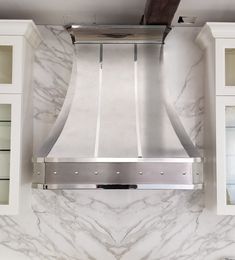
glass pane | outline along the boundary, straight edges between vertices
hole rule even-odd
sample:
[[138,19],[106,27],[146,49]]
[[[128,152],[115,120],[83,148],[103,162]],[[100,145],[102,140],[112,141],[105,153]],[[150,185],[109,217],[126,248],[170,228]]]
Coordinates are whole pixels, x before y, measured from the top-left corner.
[[11,125],[11,105],[7,104],[0,104],[0,151],[5,150],[10,150],[10,143]]
[[0,204],[7,204],[9,200],[9,188],[10,168],[10,148],[11,126],[11,105],[9,104],[0,104]]
[[0,120],[3,121],[11,121],[11,105],[7,104],[0,104]]
[[8,204],[9,202],[9,180],[0,180],[0,204],[5,205],[3,204]]
[[10,168],[10,152],[8,151],[0,151],[0,180],[3,179],[7,179],[9,178]]
[[12,82],[12,56],[13,50],[12,46],[0,46],[0,84],[11,84]]
[[228,86],[235,86],[235,49],[229,48],[227,49],[225,49],[225,85]]
[[0,151],[3,150],[10,150],[10,140],[11,126],[11,122],[5,121],[0,121]]
[[227,188],[227,203],[230,204],[235,204],[235,106],[229,106],[225,108],[225,110],[226,116],[225,114],[226,122],[226,158]]

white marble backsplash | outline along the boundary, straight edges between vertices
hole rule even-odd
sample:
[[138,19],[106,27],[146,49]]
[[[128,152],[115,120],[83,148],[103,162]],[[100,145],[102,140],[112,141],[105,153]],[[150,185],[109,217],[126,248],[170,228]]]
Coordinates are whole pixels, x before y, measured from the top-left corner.
[[[32,190],[32,208],[18,216],[9,217],[5,216],[0,216],[0,260],[205,260],[219,260],[226,256],[235,256],[235,217],[223,217],[207,211],[204,206],[204,191],[135,191],[131,190],[81,191],[50,191]],[[174,28],[168,36],[164,50],[166,65],[169,77],[164,79],[164,83],[180,118],[191,138],[200,149],[203,145],[202,135],[203,125],[203,74],[204,70],[202,53],[195,44],[194,39],[201,28]],[[38,26],[45,41],[37,52],[34,70],[34,100],[35,152],[42,143],[52,126],[62,106],[70,76],[72,64],[72,45],[69,37],[62,27]]]

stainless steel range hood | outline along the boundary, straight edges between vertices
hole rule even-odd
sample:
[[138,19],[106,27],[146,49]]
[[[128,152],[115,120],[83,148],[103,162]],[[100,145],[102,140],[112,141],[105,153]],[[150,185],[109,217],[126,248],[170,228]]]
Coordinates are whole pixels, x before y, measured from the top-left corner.
[[[84,26],[75,25],[67,27],[71,36],[75,49],[73,68],[70,85],[61,111],[53,128],[34,161],[33,187],[45,189],[198,189],[202,188],[203,178],[203,160],[184,128],[172,104],[165,96],[161,81],[162,44],[169,30],[164,26]],[[172,134],[178,139],[178,144],[184,149],[183,154],[176,151],[171,142]],[[167,143],[172,151],[168,154],[162,147]],[[146,47],[148,43],[151,43],[150,47]],[[157,48],[155,44],[159,44]]]

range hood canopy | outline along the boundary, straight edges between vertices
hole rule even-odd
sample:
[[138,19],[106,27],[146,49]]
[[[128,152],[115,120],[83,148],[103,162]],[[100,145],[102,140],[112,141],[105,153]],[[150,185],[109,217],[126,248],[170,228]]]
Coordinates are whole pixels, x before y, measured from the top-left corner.
[[[157,189],[201,189],[203,181],[203,160],[188,135],[171,103],[165,99],[163,105],[173,129],[188,157],[180,158],[157,158],[143,155],[141,145],[140,115],[138,85],[138,43],[153,43],[162,44],[169,30],[167,26],[95,26],[74,25],[67,28],[72,38],[73,45],[79,43],[79,48],[90,48],[87,53],[91,55],[93,50],[99,46],[99,55],[96,54],[99,60],[89,64],[89,57],[84,57],[84,61],[79,68],[89,77],[97,77],[91,80],[92,84],[97,84],[97,90],[86,88],[81,89],[76,85],[83,84],[84,80],[77,80],[79,71],[77,62],[82,61],[82,57],[78,55],[78,59],[74,61],[71,81],[63,107],[49,136],[39,152],[38,157],[34,159],[33,187],[45,189]],[[131,78],[132,82],[127,79],[123,82],[127,86],[118,92],[130,94],[124,91],[131,86],[131,102],[127,102],[128,110],[132,103],[132,119],[135,123],[130,125],[129,118],[122,130],[128,131],[135,124],[136,145],[136,157],[128,155],[124,157],[98,156],[100,128],[102,118],[101,114],[102,110],[101,106],[103,87],[103,43],[122,44],[129,43],[129,51],[133,50],[133,56],[129,54],[123,58],[129,60],[126,69],[123,64],[119,65],[124,74],[129,76],[126,71],[133,65],[133,72]],[[86,148],[86,141],[76,146],[73,142],[78,139],[84,140],[83,134],[92,129],[96,140],[91,144],[95,146],[93,157],[73,155],[70,151],[71,156],[60,156],[72,145],[77,149]],[[96,117],[96,123],[91,127],[84,128],[71,138],[70,128],[77,124],[78,114],[82,112],[82,120],[87,120],[91,120],[87,113],[93,108],[92,121]],[[67,146],[61,146],[59,155],[51,156],[51,152],[61,137],[71,139]],[[81,95],[90,90],[97,92],[97,97],[92,101],[93,92],[86,93],[88,98],[78,100]],[[112,52],[107,60],[111,61],[115,54],[118,60],[121,55]],[[109,119],[116,123],[111,114]],[[108,121],[108,126],[115,130]],[[105,111],[113,111],[109,107]],[[112,105],[109,100],[106,104]],[[126,110],[123,115],[130,112]],[[90,42],[96,44],[91,46]],[[82,51],[77,51],[81,55]],[[78,107],[79,105],[88,107]],[[82,124],[87,124],[83,121]]]
[[166,26],[162,25],[73,25],[65,27],[70,34],[72,39],[73,44],[91,43],[98,44],[96,43],[109,44],[124,44],[128,43],[133,44],[133,43],[144,44],[152,43],[153,44],[163,44],[166,36],[170,30],[170,28]]

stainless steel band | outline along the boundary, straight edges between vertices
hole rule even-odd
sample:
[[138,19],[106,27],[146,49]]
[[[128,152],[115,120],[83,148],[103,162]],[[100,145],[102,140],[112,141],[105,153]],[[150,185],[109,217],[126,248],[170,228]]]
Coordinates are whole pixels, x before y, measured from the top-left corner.
[[154,158],[150,159],[146,162],[144,158],[136,158],[135,160],[131,161],[118,162],[119,158],[110,158],[109,162],[105,157],[103,162],[98,160],[95,162],[93,158],[86,161],[73,158],[73,162],[68,160],[66,161],[58,158],[52,162],[34,162],[33,187],[48,189],[125,189],[189,189],[202,188],[203,170],[203,164],[195,159],[195,162],[192,162],[192,158],[185,158],[185,161],[175,158]]

